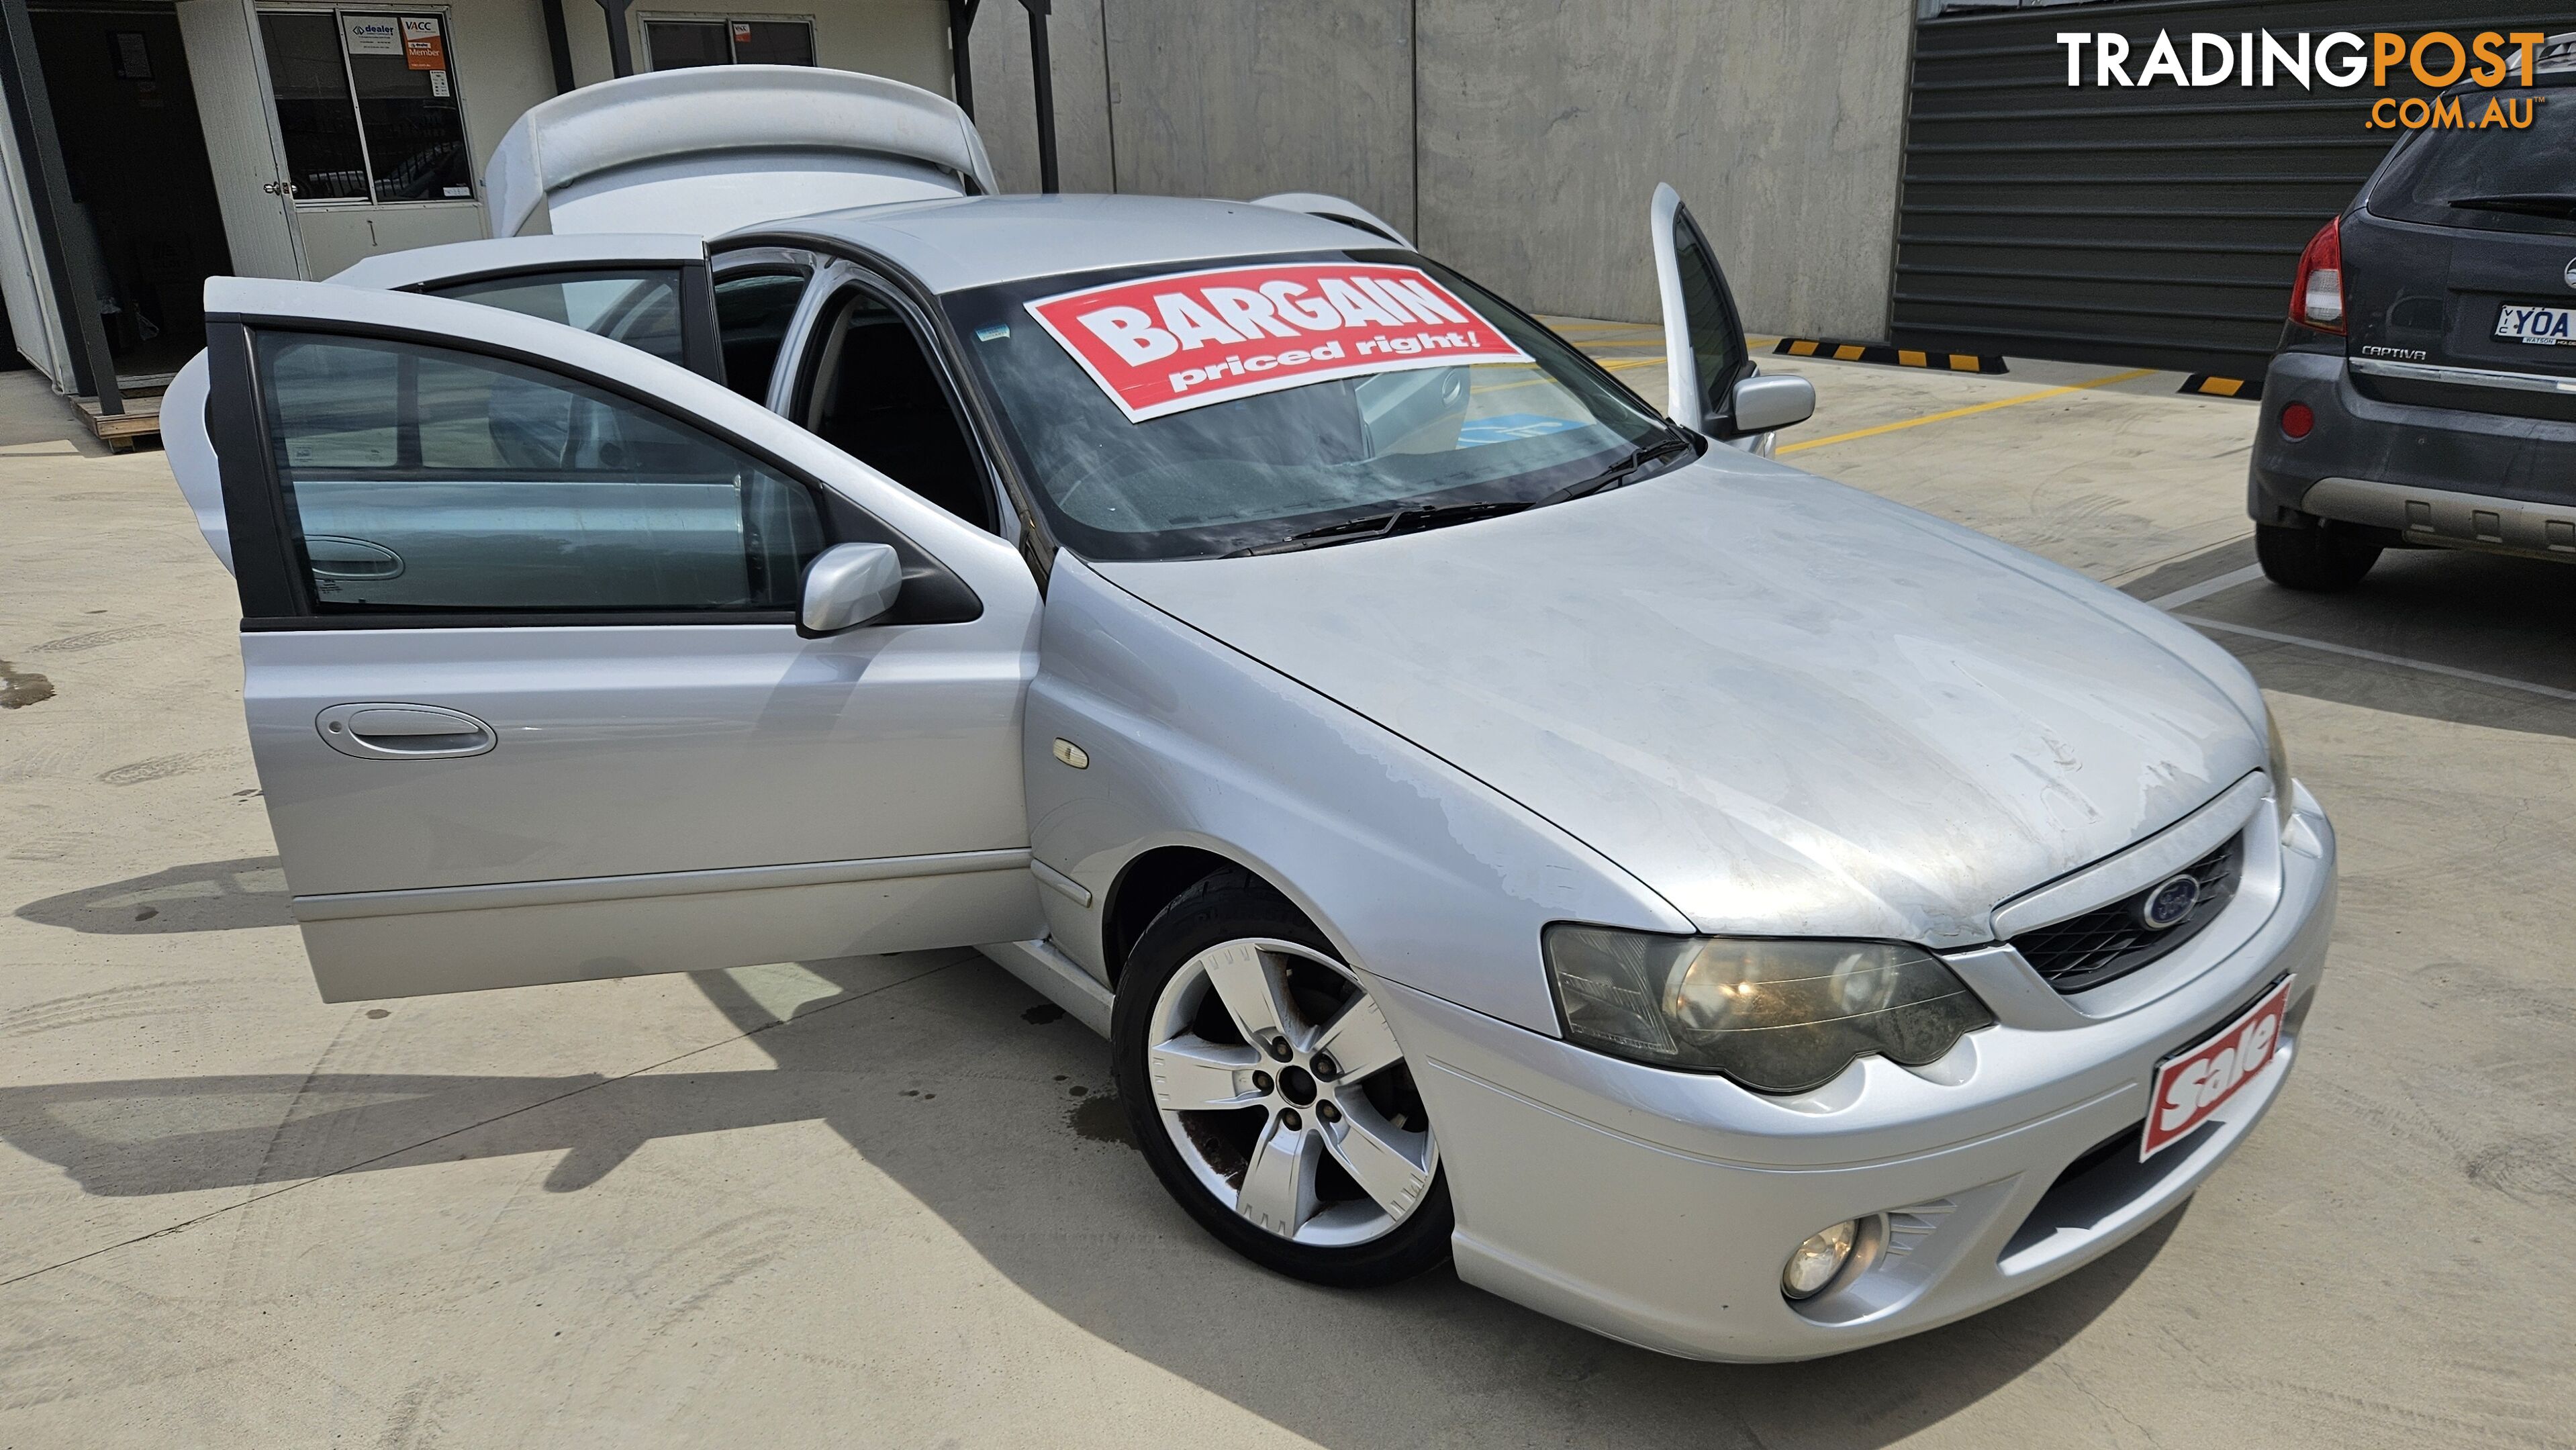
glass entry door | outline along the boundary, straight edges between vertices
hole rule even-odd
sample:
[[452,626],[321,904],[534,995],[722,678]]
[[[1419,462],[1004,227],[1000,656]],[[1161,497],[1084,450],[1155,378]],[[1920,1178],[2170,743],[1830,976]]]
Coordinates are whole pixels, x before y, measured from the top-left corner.
[[325,279],[361,257],[392,250],[482,237],[485,227],[452,57],[449,15],[443,8],[400,10],[262,8],[259,17],[278,132],[310,277]]

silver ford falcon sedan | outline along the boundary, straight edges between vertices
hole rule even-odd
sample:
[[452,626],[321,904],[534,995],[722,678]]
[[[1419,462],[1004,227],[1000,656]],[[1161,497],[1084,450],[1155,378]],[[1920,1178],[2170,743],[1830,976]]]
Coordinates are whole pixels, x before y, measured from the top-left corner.
[[1768,460],[1769,435],[1812,411],[1807,382],[1757,374],[1717,260],[1669,188],[1651,208],[1671,386],[1650,404],[1534,320],[1343,200],[999,196],[970,122],[927,92],[837,72],[743,67],[650,75],[580,90],[530,111],[490,167],[496,239],[376,258],[326,284],[219,278],[206,288],[209,343],[164,403],[171,467],[240,593],[247,727],[320,991],[335,1001],[973,945],[1106,1037],[1144,1157],[1188,1214],[1254,1263],[1324,1284],[1380,1285],[1452,1259],[1464,1280],[1626,1342],[1714,1360],[1802,1359],[1884,1341],[1989,1307],[2096,1259],[2178,1204],[2241,1142],[2282,1088],[2323,968],[2335,897],[2334,841],[2243,667],[2157,610],[1975,533]]

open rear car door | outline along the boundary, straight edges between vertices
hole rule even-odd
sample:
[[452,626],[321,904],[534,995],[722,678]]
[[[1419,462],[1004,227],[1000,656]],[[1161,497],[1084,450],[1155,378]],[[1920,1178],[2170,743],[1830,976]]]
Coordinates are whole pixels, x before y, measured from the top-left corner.
[[571,326],[642,350],[719,382],[727,381],[705,240],[691,233],[599,233],[495,238],[392,252],[369,257],[329,279],[334,285],[413,292],[479,303]]
[[1651,206],[1651,233],[1666,344],[1667,414],[1676,422],[1735,447],[1766,456],[1773,451],[1775,430],[1805,421],[1814,410],[1814,389],[1805,379],[1788,376],[1762,377],[1751,356],[1731,293],[1714,253],[1674,187],[1659,183]]
[[856,206],[987,193],[997,190],[981,138],[962,109],[931,92],[876,76],[799,66],[735,65],[653,72],[583,87],[530,108],[504,135],[488,168],[487,189],[496,237],[538,233],[687,231],[706,238],[765,222]]
[[505,309],[347,286],[221,278],[210,281],[198,404],[174,423],[169,459],[193,500],[209,494],[243,607],[244,699],[252,748],[298,921],[324,998],[348,1000],[1023,939],[1043,931],[1027,849],[1018,730],[1039,599],[1016,552],[721,384],[636,348]]

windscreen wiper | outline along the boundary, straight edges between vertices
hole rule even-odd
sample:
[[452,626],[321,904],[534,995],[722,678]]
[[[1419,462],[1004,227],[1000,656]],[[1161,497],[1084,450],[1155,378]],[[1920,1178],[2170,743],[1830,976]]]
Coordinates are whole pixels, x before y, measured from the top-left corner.
[[2576,219],[2576,193],[2552,192],[2533,192],[2464,197],[2446,199],[2445,204],[2454,208],[2505,212],[2563,219]]
[[1229,558],[1283,553],[1411,533],[1540,507],[1595,493],[1636,481],[1670,458],[1693,449],[1688,437],[1675,433],[1649,446],[1634,449],[1610,469],[1533,500],[1509,500],[1409,507],[1303,531],[1276,542],[1239,548],[1221,556]]
[[1691,451],[1693,446],[1686,437],[1675,433],[1652,445],[1636,448],[1619,462],[1603,472],[1560,488],[1534,501],[1530,506],[1541,507],[1591,495],[1637,481],[1646,476],[1663,462],[1681,453]]
[[1229,558],[1282,553],[1417,532],[1481,518],[1516,512],[1534,506],[1527,499],[1409,507],[1304,531],[1275,542],[1236,549],[1223,556]]

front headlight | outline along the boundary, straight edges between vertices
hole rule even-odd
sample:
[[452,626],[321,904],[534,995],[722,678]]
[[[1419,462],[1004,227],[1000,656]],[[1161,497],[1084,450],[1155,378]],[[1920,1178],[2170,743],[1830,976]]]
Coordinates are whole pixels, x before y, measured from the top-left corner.
[[1876,942],[1682,937],[1561,923],[1544,930],[1543,951],[1569,1038],[1583,1046],[1648,1065],[1720,1073],[1763,1093],[1795,1093],[1829,1083],[1857,1056],[1875,1052],[1901,1064],[1921,1066],[1945,1056],[1964,1033],[1994,1024],[1992,1014],[1940,961],[1916,947]]
[[2267,735],[2267,773],[2275,794],[2276,813],[2279,826],[2286,830],[2293,815],[2293,782],[2285,743],[2275,716],[2266,701],[2265,710],[2265,723]]

